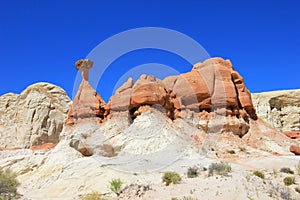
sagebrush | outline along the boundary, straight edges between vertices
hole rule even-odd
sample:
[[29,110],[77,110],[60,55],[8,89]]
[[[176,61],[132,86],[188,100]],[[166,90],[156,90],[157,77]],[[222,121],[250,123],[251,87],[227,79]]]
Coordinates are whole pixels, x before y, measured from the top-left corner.
[[263,172],[259,171],[254,171],[253,174],[258,177],[262,179],[265,179],[265,176]]
[[221,162],[219,163],[213,163],[209,166],[208,171],[208,176],[213,176],[215,174],[225,176],[227,176],[230,171],[231,173],[231,166],[227,163]]
[[166,183],[167,186],[172,183],[175,184],[179,183],[181,180],[181,178],[179,174],[175,172],[165,172],[162,178],[162,181]]
[[17,192],[17,187],[18,187],[20,183],[18,182],[16,178],[16,174],[14,173],[10,170],[3,170],[1,167],[0,169],[0,199],[3,200],[16,198],[19,196]]
[[106,200],[100,193],[95,192],[87,194],[80,198],[80,200]]
[[198,168],[196,167],[189,167],[187,173],[187,177],[190,178],[194,178],[198,176]]

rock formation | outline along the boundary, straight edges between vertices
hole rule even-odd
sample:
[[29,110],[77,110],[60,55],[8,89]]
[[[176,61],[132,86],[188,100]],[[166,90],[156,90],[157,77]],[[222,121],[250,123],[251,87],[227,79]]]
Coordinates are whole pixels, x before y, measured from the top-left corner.
[[290,152],[294,153],[296,155],[300,155],[300,146],[291,145],[290,148]]
[[286,131],[288,132],[283,132],[285,135],[292,139],[299,139],[300,137],[300,132],[292,131]]
[[[68,115],[65,125],[61,122],[65,119],[70,102],[63,90],[55,86],[43,83],[30,86],[21,95],[9,94],[0,97],[0,124],[1,144],[12,148],[3,148],[0,144],[0,168],[14,170],[21,185],[17,188],[23,199],[81,199],[86,193],[99,192],[106,199],[117,199],[107,186],[113,179],[118,178],[128,186],[122,189],[119,199],[182,199],[193,190],[191,198],[196,197],[219,199],[280,199],[283,193],[291,199],[300,199],[300,194],[293,189],[287,190],[281,178],[273,178],[274,170],[278,171],[279,177],[287,176],[278,170],[284,167],[294,168],[300,160],[289,151],[300,156],[299,139],[289,139],[298,137],[299,133],[295,131],[284,134],[269,125],[261,119],[257,119],[249,91],[245,87],[242,77],[234,70],[230,61],[219,58],[215,58],[196,64],[190,72],[177,76],[171,76],[162,80],[143,74],[135,83],[131,78],[121,86],[106,104],[88,82],[88,73],[93,63],[88,60],[80,60],[75,67],[82,72],[83,79]],[[200,176],[193,179],[186,177],[186,173],[191,167],[201,170],[221,162],[234,163],[229,178],[225,176],[207,177],[209,173],[202,171]],[[171,186],[163,186],[161,180],[162,174],[167,171],[175,171],[181,175],[183,182]],[[249,176],[254,170],[264,171],[269,182],[254,176]],[[274,100],[272,106],[277,109],[278,100]],[[61,136],[58,145],[58,135],[62,128]],[[18,147],[32,146],[26,150]],[[294,188],[299,185],[297,179]]]
[[82,71],[82,81],[80,85],[77,93],[74,99],[71,107],[69,111],[68,118],[66,122],[66,124],[73,124],[78,121],[85,119],[88,119],[93,118],[97,119],[101,122],[104,117],[105,117],[106,113],[105,108],[104,110],[105,103],[102,99],[100,95],[95,91],[89,83],[88,80],[89,69],[93,67],[93,62],[89,60],[79,60],[76,64],[76,69]]
[[20,95],[10,93],[0,97],[0,147],[29,147],[33,145],[40,145],[46,143],[58,143],[60,134],[63,128],[63,122],[65,121],[70,104],[70,100],[65,91],[59,87],[48,83],[38,83],[33,85],[32,85],[23,91]]
[[300,131],[300,89],[296,90],[290,90],[282,91],[266,92],[254,94],[252,95],[253,103],[256,108],[258,116],[279,130],[284,132],[289,131]]
[[76,120],[81,119],[94,117],[102,121],[105,117],[114,112],[128,112],[132,118],[136,117],[136,112],[140,106],[149,105],[154,105],[162,107],[165,111],[167,116],[172,119],[177,118],[182,118],[185,112],[190,111],[198,113],[204,111],[212,112],[218,109],[224,109],[224,115],[228,115],[256,119],[256,113],[252,104],[251,95],[244,85],[243,78],[234,70],[230,61],[219,58],[212,58],[202,63],[198,63],[193,67],[192,71],[178,76],[173,76],[160,80],[152,76],[143,75],[134,83],[131,78],[121,86],[107,104],[103,101],[99,94],[92,88],[88,82],[88,71],[93,65],[92,61],[86,60],[81,60],[76,63],[76,68],[82,71],[82,75],[83,79],[73,103],[72,107],[70,110],[66,124],[73,124]]
[[[96,154],[109,157],[118,155],[117,150],[123,150],[127,148],[135,149],[135,142],[128,141],[127,135],[120,135],[120,138],[112,134],[119,131],[129,133],[135,135],[136,130],[140,129],[140,133],[144,132],[143,128],[136,128],[132,131],[136,121],[143,121],[151,119],[148,123],[154,123],[150,130],[157,130],[157,122],[149,122],[156,118],[161,118],[161,122],[165,120],[161,115],[168,117],[171,122],[166,122],[165,127],[170,126],[169,130],[175,130],[169,132],[175,134],[179,127],[177,123],[187,123],[191,125],[191,130],[196,133],[195,137],[199,140],[204,137],[203,133],[232,133],[242,138],[247,133],[250,127],[249,120],[257,120],[256,112],[252,104],[251,95],[245,86],[243,79],[234,69],[230,61],[219,58],[213,58],[201,63],[197,63],[190,72],[185,73],[178,76],[171,76],[161,80],[149,75],[141,75],[139,79],[134,83],[131,78],[121,86],[106,104],[88,82],[88,69],[90,69],[93,63],[88,60],[81,60],[76,63],[76,68],[82,71],[83,79],[68,115],[66,124],[71,125],[64,133],[63,137],[70,135],[76,135],[69,144],[86,156],[90,156]],[[172,138],[172,134],[168,136],[160,136],[159,139],[143,145],[147,149],[158,149],[164,138]],[[81,122],[87,123],[92,122],[87,132],[82,131]],[[115,127],[108,131],[105,129],[112,124],[118,128],[114,131]],[[94,124],[95,121],[100,122],[102,128]],[[191,134],[186,130],[181,133],[185,135]],[[150,153],[138,150],[138,153]],[[133,147],[125,147],[129,145],[133,143]],[[145,131],[151,134],[147,128]]]

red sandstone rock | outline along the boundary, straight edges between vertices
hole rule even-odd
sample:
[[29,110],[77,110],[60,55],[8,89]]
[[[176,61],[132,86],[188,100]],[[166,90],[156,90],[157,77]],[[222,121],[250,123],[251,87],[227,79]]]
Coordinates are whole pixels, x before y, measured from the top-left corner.
[[193,71],[181,75],[178,78],[172,89],[176,97],[181,104],[181,107],[185,108],[189,108],[193,110],[206,109],[210,109],[211,107],[211,99],[209,90],[204,79],[198,71],[194,70],[191,70]]
[[238,72],[234,71],[231,74],[233,82],[234,82],[235,86],[237,89],[237,91],[239,102],[242,108],[244,108],[249,115],[254,119],[257,119],[256,112],[252,102],[251,95],[250,91],[245,87],[244,81],[240,74]]
[[290,149],[290,152],[294,153],[296,155],[300,155],[300,147],[299,146],[291,145],[289,151]]
[[299,139],[300,137],[300,132],[294,131],[286,131],[288,132],[283,132],[283,134],[284,134],[288,137],[292,139]]
[[88,82],[88,70],[92,67],[92,62],[85,60],[77,61],[76,68],[82,71],[83,80],[69,112],[67,124],[75,123],[79,119],[96,117],[101,120],[108,116],[110,112],[128,111],[133,112],[139,109],[139,107],[146,105],[157,105],[164,108],[168,116],[177,118],[186,116],[191,111],[199,112],[206,110],[211,112],[218,111],[218,115],[227,115],[240,116],[244,118],[250,117],[256,119],[256,112],[253,106],[250,92],[246,88],[242,77],[234,70],[231,61],[220,58],[211,58],[202,63],[196,63],[191,71],[178,76],[171,76],[166,78],[162,81],[152,76],[142,75],[135,84],[131,78],[121,86],[111,98],[108,104],[105,103],[97,92],[92,88]]
[[88,118],[98,118],[100,122],[107,114],[107,110],[104,108],[106,104],[105,103],[101,97],[92,87],[89,83],[88,80],[88,70],[92,67],[93,63],[92,61],[86,60],[81,60],[77,62],[76,63],[76,69],[78,69],[82,71],[82,77],[83,79],[80,85],[77,93],[73,101],[72,105],[68,114],[68,118],[65,123],[68,124],[73,124],[78,120]]
[[30,147],[31,150],[46,150],[47,151],[55,147],[57,144],[51,143],[46,143],[41,145],[35,146]]
[[71,124],[77,121],[78,120],[86,118],[96,118],[103,119],[105,116],[105,108],[104,110],[105,103],[100,96],[92,87],[87,81],[83,79],[81,84],[75,97],[72,105],[68,115],[68,120],[67,118],[66,124]]

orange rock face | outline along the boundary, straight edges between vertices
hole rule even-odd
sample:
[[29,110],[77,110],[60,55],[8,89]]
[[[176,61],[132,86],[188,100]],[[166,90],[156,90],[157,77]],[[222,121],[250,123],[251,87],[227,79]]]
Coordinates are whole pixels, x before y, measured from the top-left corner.
[[288,132],[283,132],[285,135],[292,139],[299,139],[300,137],[300,132],[294,131],[286,131]]
[[80,86],[69,113],[67,124],[75,123],[79,119],[96,117],[101,121],[110,114],[114,112],[128,112],[132,114],[142,106],[149,105],[156,105],[162,107],[170,118],[175,118],[182,117],[182,111],[187,110],[196,112],[200,112],[204,110],[210,112],[220,111],[227,115],[240,116],[244,118],[248,118],[257,119],[256,112],[252,103],[251,94],[245,86],[243,78],[234,70],[231,61],[220,58],[211,58],[202,63],[196,63],[191,71],[180,75],[167,77],[163,81],[152,76],[142,75],[135,84],[131,78],[121,86],[106,105],[98,93],[92,88],[88,82],[88,70],[92,65],[92,61],[82,60],[76,64],[76,68],[82,71],[83,75],[83,80]]
[[72,124],[81,119],[90,118],[99,118],[99,120],[103,119],[105,116],[105,108],[104,110],[105,103],[98,93],[97,93],[87,81],[83,79],[81,84],[75,97],[73,101],[73,103],[68,114],[68,118],[66,122],[66,124]]
[[290,152],[294,153],[296,155],[300,155],[300,147],[299,146],[291,145],[290,148]]

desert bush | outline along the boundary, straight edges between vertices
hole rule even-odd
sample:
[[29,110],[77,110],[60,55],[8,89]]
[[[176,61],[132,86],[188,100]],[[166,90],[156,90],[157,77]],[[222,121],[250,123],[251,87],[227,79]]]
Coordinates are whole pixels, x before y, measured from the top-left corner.
[[233,150],[228,150],[227,153],[231,154],[235,154],[236,152]]
[[180,182],[181,180],[181,178],[179,174],[175,172],[165,172],[162,178],[162,181],[166,183],[167,187],[170,183],[176,184]]
[[278,187],[277,190],[277,192],[279,192],[281,198],[285,200],[292,200],[292,195],[290,189],[285,187]]
[[266,178],[265,177],[264,173],[260,171],[254,171],[253,174],[258,177],[262,179]]
[[1,167],[0,169],[0,199],[3,200],[10,199],[18,197],[17,188],[17,187],[19,184],[19,183],[16,179],[16,174],[9,170],[3,170]]
[[181,199],[179,199],[175,197],[171,198],[171,200],[197,200],[199,199],[195,198],[189,196],[185,196]]
[[278,184],[276,185],[272,185],[273,189],[272,187],[272,192],[270,197],[275,197],[274,199],[278,199],[280,198],[275,198],[277,197],[281,197],[281,199],[286,200],[290,200],[294,199],[291,197],[293,196],[290,189],[288,187]]
[[79,200],[106,200],[100,193],[94,192],[93,193],[87,194],[80,198],[82,199]]
[[213,176],[215,174],[225,176],[227,176],[230,171],[231,173],[231,166],[229,164],[222,162],[218,163],[212,163],[209,167],[208,172],[208,176]]
[[187,177],[190,178],[194,178],[198,176],[198,168],[196,167],[190,167],[188,168]]
[[295,177],[285,177],[283,180],[284,184],[287,186],[297,183],[295,181]]
[[300,187],[296,187],[295,190],[296,192],[300,193]]
[[280,171],[281,172],[289,174],[294,174],[294,170],[293,172],[290,168],[283,167],[285,168],[281,168]]
[[273,168],[273,172],[274,178],[277,178],[278,174],[278,173],[277,169]]
[[110,181],[110,190],[119,196],[121,190],[122,182],[120,179],[112,179],[112,181]]
[[195,198],[188,196],[189,197],[184,196],[182,200],[197,200],[199,199]]
[[300,162],[296,165],[295,169],[298,175],[300,175]]

